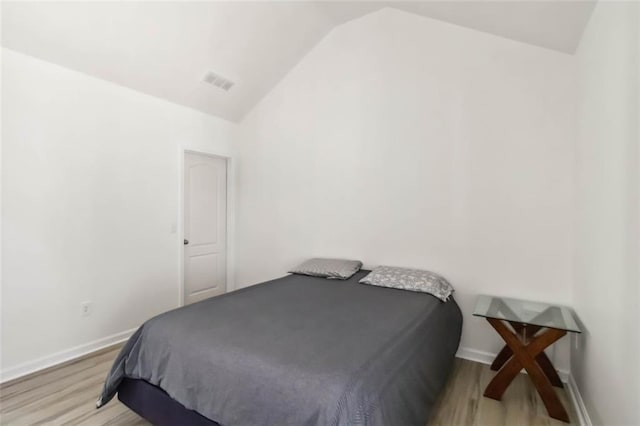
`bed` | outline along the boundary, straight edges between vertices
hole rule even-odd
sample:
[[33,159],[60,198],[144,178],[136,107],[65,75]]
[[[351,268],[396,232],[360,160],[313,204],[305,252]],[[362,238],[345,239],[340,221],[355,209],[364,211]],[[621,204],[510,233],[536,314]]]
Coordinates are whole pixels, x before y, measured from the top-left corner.
[[430,294],[358,284],[368,271],[362,270],[347,280],[332,280],[295,274],[232,292],[162,314],[144,323],[128,341],[114,362],[97,405],[103,406],[118,393],[121,401],[154,424],[289,425],[351,425],[426,424],[433,406],[450,373],[461,335],[462,315],[454,299],[443,302]]

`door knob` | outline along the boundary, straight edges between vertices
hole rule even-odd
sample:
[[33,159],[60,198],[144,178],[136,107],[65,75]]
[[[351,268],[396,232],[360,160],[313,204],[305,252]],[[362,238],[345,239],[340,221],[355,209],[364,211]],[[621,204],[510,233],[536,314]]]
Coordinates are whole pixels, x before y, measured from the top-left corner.
[[184,245],[188,245],[189,244],[189,240],[188,239],[184,239]]

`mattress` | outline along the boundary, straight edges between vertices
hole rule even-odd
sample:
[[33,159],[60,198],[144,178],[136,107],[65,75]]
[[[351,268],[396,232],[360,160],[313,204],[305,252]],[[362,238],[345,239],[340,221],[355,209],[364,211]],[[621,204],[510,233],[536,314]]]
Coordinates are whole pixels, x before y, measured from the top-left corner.
[[432,407],[447,379],[460,340],[462,316],[454,299],[444,303],[429,294],[365,285],[357,282],[369,271],[361,271],[348,280],[335,280],[297,275],[292,275],[246,288],[165,313],[149,320],[132,336],[114,362],[97,405],[105,405],[117,392],[125,379],[138,379],[156,387],[187,410],[223,425],[263,425],[426,424]]

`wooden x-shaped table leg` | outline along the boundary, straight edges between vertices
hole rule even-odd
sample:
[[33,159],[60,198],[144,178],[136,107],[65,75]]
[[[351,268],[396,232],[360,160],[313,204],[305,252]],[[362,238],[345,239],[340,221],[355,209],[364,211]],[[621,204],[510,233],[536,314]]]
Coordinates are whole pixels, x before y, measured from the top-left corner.
[[[534,337],[533,333],[527,332],[523,339],[509,329],[502,320],[491,318],[486,319],[501,336],[512,353],[508,361],[497,360],[500,356],[493,362],[497,364],[503,363],[502,367],[486,388],[484,396],[500,401],[505,390],[524,367],[541,397],[550,416],[569,423],[569,417],[561,402],[556,394],[549,377],[550,373],[546,371],[549,367],[556,373],[546,355],[542,356],[546,348],[565,335],[567,331],[549,328]],[[549,365],[543,368],[540,362],[541,358],[544,366],[547,361]],[[502,358],[507,357],[501,351]],[[518,332],[523,330],[514,328]]]
[[[563,384],[555,368],[543,350],[541,353],[536,356],[536,360],[554,387],[564,388]],[[516,333],[521,336],[528,342],[538,332],[544,327],[532,325],[524,325],[520,323],[509,321],[510,324]],[[505,345],[501,351],[500,351],[491,365],[491,370],[497,371],[513,356],[513,352],[509,346]]]

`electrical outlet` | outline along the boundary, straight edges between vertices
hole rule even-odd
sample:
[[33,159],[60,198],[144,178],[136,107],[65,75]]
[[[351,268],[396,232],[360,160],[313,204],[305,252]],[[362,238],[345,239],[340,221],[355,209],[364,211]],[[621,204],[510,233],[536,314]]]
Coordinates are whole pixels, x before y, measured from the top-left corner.
[[81,302],[81,314],[83,317],[87,317],[91,315],[92,311],[92,302],[90,301],[83,301],[85,302]]

